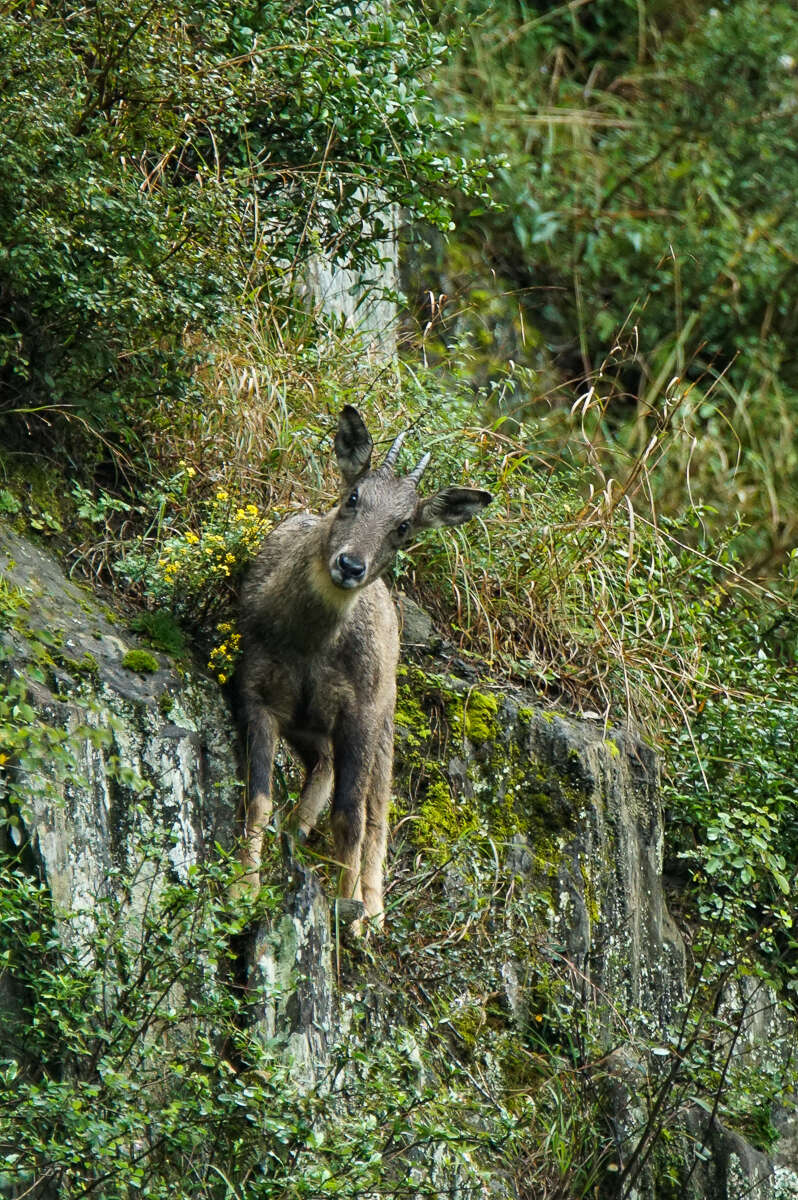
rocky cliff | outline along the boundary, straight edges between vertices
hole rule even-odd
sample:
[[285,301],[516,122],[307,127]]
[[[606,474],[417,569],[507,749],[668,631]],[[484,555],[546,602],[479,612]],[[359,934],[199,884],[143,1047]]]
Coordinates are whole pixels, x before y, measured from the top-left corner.
[[[186,1045],[186,1063],[209,1053],[237,1081],[229,1128],[258,1126],[259,1150],[226,1191],[203,1185],[200,1195],[314,1195],[351,1194],[457,1196],[773,1199],[798,1194],[786,1113],[777,1164],[726,1128],[691,1059],[696,1000],[687,985],[685,943],[668,911],[662,884],[663,831],[656,754],[632,735],[539,706],[528,694],[494,686],[452,655],[405,601],[405,657],[400,672],[395,793],[385,932],[354,943],[335,920],[323,830],[300,860],[273,852],[274,887],[256,904],[236,910],[223,885],[240,790],[234,732],[224,697],[200,670],[139,645],[121,616],[69,578],[51,555],[4,528],[1,532],[5,870],[36,892],[29,921],[40,920],[46,893],[51,943],[72,962],[104,962],[101,982],[92,976],[78,1005],[85,1030],[113,1027],[105,1010],[148,986],[148,955],[193,887],[211,897],[218,923],[184,978],[179,955],[194,933],[190,920],[169,943],[173,967],[135,1054],[114,1062],[115,1079],[149,1063],[153,1044]],[[28,929],[5,937],[0,1003],[7,1017],[0,1053],[9,1079],[26,1079],[26,1096],[41,1096],[42,1079],[92,1081],[106,1050],[88,1062],[77,1043],[55,1061],[36,1061],[42,999],[19,945],[35,946]],[[110,1184],[114,1172],[64,1163],[44,1141],[11,1147],[2,1126],[4,1195],[132,1195],[130,1182]],[[148,1120],[114,1144],[115,1161],[152,1166],[167,1143],[152,1134]],[[700,1039],[707,1071],[724,1055],[723,1035],[707,1027]],[[332,1128],[338,1144],[357,1142],[357,1158],[331,1169]],[[751,1005],[740,1055],[761,1059]],[[772,1004],[767,1037],[774,1046],[787,1027]],[[282,1103],[296,1117],[292,1142],[274,1114]],[[749,1002],[728,991],[726,1029]],[[212,1016],[235,1007],[223,1045]],[[287,794],[294,786],[289,762],[278,773]],[[350,1116],[329,1126],[331,1103]],[[269,1085],[268,1113],[254,1102]],[[209,991],[220,1007],[202,1008]],[[215,1101],[226,1106],[233,1083]]]

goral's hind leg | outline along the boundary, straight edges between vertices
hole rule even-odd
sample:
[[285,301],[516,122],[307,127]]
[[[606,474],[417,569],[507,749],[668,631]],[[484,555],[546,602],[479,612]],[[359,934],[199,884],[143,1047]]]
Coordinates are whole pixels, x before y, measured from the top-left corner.
[[260,885],[260,870],[264,832],[272,815],[272,773],[278,734],[277,722],[271,712],[261,704],[253,703],[246,709],[246,758],[247,782],[243,810],[243,835],[240,858],[243,871],[236,890],[256,893]]
[[331,740],[325,737],[299,739],[292,736],[291,741],[302,758],[307,773],[298,805],[292,814],[290,823],[305,839],[313,829],[330,798],[333,782],[333,750]]
[[339,896],[361,900],[361,856],[365,827],[366,798],[373,757],[371,750],[371,732],[352,719],[341,722],[335,733],[334,744],[335,779],[332,820],[336,860],[340,868]]
[[386,854],[393,760],[393,711],[385,715],[380,729],[369,784],[366,807],[366,822],[362,854],[362,891],[366,917],[374,918],[376,925],[382,926],[384,919],[383,884],[383,869]]

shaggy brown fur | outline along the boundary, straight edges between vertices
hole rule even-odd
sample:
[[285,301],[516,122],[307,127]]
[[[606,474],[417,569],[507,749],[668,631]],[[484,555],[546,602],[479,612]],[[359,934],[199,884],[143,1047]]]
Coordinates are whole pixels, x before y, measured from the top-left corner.
[[491,498],[488,492],[451,487],[428,499],[419,499],[416,488],[429,456],[407,477],[396,477],[392,471],[402,441],[398,438],[381,467],[371,471],[372,440],[357,410],[347,405],[341,413],[334,446],[345,487],[339,504],[324,517],[302,514],[290,518],[270,533],[244,581],[240,605],[241,661],[235,681],[246,744],[248,779],[242,859],[245,886],[258,888],[263,833],[271,818],[273,760],[278,737],[284,737],[304,764],[307,779],[291,823],[299,837],[308,836],[332,793],[332,820],[341,896],[362,899],[366,915],[381,922],[383,910],[382,880],[393,755],[393,723],[399,643],[395,609],[381,576],[399,549],[424,527],[461,524],[483,509]]

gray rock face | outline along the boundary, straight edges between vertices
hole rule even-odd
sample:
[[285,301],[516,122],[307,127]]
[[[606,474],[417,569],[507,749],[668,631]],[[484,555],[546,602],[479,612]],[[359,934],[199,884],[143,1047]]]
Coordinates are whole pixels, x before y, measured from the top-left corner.
[[536,713],[522,742],[523,754],[570,784],[572,801],[569,815],[559,835],[562,852],[557,866],[556,931],[568,947],[569,956],[586,979],[587,998],[611,997],[614,1004],[623,1004],[627,1012],[645,1011],[669,1022],[683,994],[685,955],[682,939],[668,913],[661,885],[663,842],[657,761],[650,748],[616,730],[606,739],[589,724]]
[[405,647],[416,649],[426,649],[442,639],[436,637],[433,622],[427,613],[409,597],[400,591],[396,597],[399,618],[401,643]]
[[727,1129],[717,1120],[710,1124],[704,1114],[692,1114],[691,1121],[696,1136],[706,1146],[706,1162],[700,1163],[690,1182],[688,1195],[696,1200],[742,1200],[749,1197],[753,1200],[775,1200],[773,1166],[766,1155],[754,1149],[739,1135]]
[[[152,872],[142,870],[142,844],[154,838],[166,845],[167,860],[157,874],[156,893],[172,879],[188,883],[191,869],[216,854],[215,845],[233,846],[241,787],[235,753],[236,737],[226,702],[217,686],[198,670],[176,670],[163,655],[154,655],[158,670],[140,673],[121,665],[128,651],[142,648],[136,638],[119,626],[93,594],[69,580],[51,555],[0,526],[0,570],[15,599],[15,618],[0,633],[6,672],[25,680],[27,696],[40,718],[54,730],[70,730],[77,754],[41,788],[31,777],[22,789],[28,800],[21,818],[42,875],[64,920],[62,937],[73,940],[91,935],[97,904],[117,885],[120,870],[133,881],[127,908],[132,937],[137,936],[141,915],[153,899]],[[314,874],[296,865],[287,881],[286,910],[275,920],[260,927],[249,947],[249,979],[264,1037],[280,1036],[292,1057],[310,1076],[313,1063],[322,1063],[333,1024],[333,983],[329,905]]]
[[350,263],[318,255],[312,256],[305,268],[305,288],[310,301],[328,316],[340,321],[359,338],[363,351],[373,360],[382,361],[394,358],[397,352],[397,308],[396,299],[399,289],[397,214],[395,208],[392,212],[392,227],[387,236],[380,239],[373,235],[370,239],[375,251],[375,264],[369,272],[355,268]]
[[288,1055],[300,1077],[312,1083],[325,1068],[336,1027],[336,1010],[329,903],[317,878],[309,868],[294,863],[290,871],[283,915],[271,926],[261,926],[255,932],[247,954],[249,966],[247,984],[253,997],[252,1017],[265,1038],[280,1036],[285,1040]]
[[306,268],[307,290],[314,303],[329,316],[340,320],[360,338],[366,353],[379,362],[396,356],[396,341],[397,305],[391,294],[398,292],[398,274],[394,241],[386,241],[382,248],[383,262],[379,270],[371,277],[344,264],[334,264],[320,257],[312,258]]
[[[442,660],[429,656],[402,676],[397,724],[396,796],[415,796],[416,813],[435,823],[429,765],[433,761],[441,805],[487,831],[496,848],[497,870],[545,900],[543,937],[569,966],[573,991],[607,1028],[608,1049],[621,1014],[632,1039],[667,1028],[685,998],[685,949],[665,902],[661,881],[663,842],[657,764],[651,749],[626,734],[536,708],[525,696],[478,687],[441,670]],[[163,878],[188,882],[192,868],[233,844],[240,789],[235,754],[235,733],[219,690],[198,670],[177,669],[160,654],[151,673],[131,671],[121,661],[138,644],[94,596],[67,579],[51,555],[0,528],[0,565],[8,594],[6,624],[0,632],[5,677],[24,679],[28,698],[44,725],[72,732],[73,759],[54,764],[46,787],[8,763],[26,798],[20,817],[42,876],[64,915],[63,936],[78,940],[91,931],[95,907],[123,870],[134,880],[146,837],[158,833],[166,845]],[[283,871],[283,906],[246,935],[245,969],[251,1019],[264,1039],[279,1045],[299,1078],[312,1085],[328,1068],[335,1042],[352,1023],[347,1007],[353,994],[340,989],[339,949],[347,934],[337,926],[319,876],[307,861],[291,861]],[[774,1177],[771,1162],[717,1123],[707,1127],[704,1113],[686,1114],[695,1138],[707,1146],[708,1160],[694,1170],[684,1196],[772,1200],[792,1195],[794,1116],[780,1114],[785,1143]],[[634,1096],[644,1069],[632,1046],[619,1052],[609,1102],[621,1156],[633,1154],[646,1118]],[[534,970],[519,943],[497,965],[504,1005],[522,1040],[529,1017],[528,977]],[[354,985],[375,1025],[405,1037],[414,1069],[425,1075],[411,1021]],[[441,644],[424,613],[406,603],[405,627],[415,646],[430,649]],[[620,1193],[627,1200],[672,1200],[651,1167]],[[501,1163],[491,1195],[518,1196]],[[747,1026],[744,1053],[756,1053],[762,1016]],[[462,882],[449,867],[444,889],[454,905]],[[133,885],[130,906],[133,923],[148,901]],[[13,987],[1,980],[0,1008],[14,1003]],[[501,901],[493,897],[490,920],[502,923]]]
[[43,874],[58,906],[66,912],[83,914],[89,924],[96,901],[105,895],[116,867],[135,868],[141,836],[156,828],[170,834],[169,858],[175,877],[184,882],[191,866],[202,860],[214,841],[231,842],[238,791],[233,730],[218,689],[201,676],[183,677],[158,655],[158,670],[143,675],[121,665],[126,652],[137,647],[137,641],[110,622],[100,603],[66,577],[51,557],[4,528],[0,532],[0,570],[19,598],[15,621],[1,633],[8,670],[26,679],[29,700],[49,727],[71,731],[77,753],[47,789],[29,781],[27,811],[22,814]]
[[684,991],[685,952],[682,939],[666,908],[662,886],[663,833],[657,761],[649,746],[616,729],[605,737],[600,726],[531,707],[522,697],[501,693],[482,693],[460,679],[429,676],[431,697],[439,685],[447,692],[463,730],[456,752],[448,756],[447,773],[451,790],[461,807],[488,798],[487,812],[505,809],[519,826],[507,853],[513,869],[549,894],[551,938],[562,943],[582,983],[586,1002],[600,1004],[602,997],[630,1013],[644,1010],[664,1022],[671,1019]]

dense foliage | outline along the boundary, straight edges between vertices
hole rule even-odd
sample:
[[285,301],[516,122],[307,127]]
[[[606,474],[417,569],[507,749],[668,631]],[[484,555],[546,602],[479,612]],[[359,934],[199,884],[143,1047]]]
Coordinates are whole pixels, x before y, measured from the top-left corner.
[[3,970],[14,972],[10,1021],[3,1030],[6,1044],[18,1034],[15,1056],[0,1059],[0,1191],[14,1196],[200,1198],[218,1200],[238,1194],[254,1198],[436,1196],[435,1187],[423,1165],[416,1169],[410,1191],[405,1147],[437,1149],[440,1178],[459,1168],[468,1197],[480,1196],[482,1172],[471,1160],[473,1149],[494,1136],[507,1136],[500,1119],[493,1130],[467,1132],[457,1125],[445,1076],[420,1078],[410,1044],[401,1036],[336,1047],[327,1074],[312,1087],[292,1069],[279,1038],[268,1039],[248,1023],[248,998],[234,986],[232,944],[255,915],[262,919],[279,900],[277,893],[263,891],[257,915],[247,908],[232,913],[224,891],[230,877],[222,866],[193,870],[187,882],[178,885],[164,868],[168,847],[154,835],[141,841],[142,858],[135,872],[108,880],[117,891],[95,899],[94,913],[57,914],[47,890],[30,878],[14,853],[1,855],[0,904]]
[[[459,55],[440,80],[441,102],[464,119],[461,148],[503,156],[491,191],[500,207],[473,215],[469,201],[461,206],[456,240],[425,266],[423,288],[449,294],[439,322],[445,343],[467,330],[476,344],[482,374],[496,374],[508,356],[533,368],[526,405],[572,403],[574,384],[596,387],[602,423],[602,451],[611,474],[648,438],[650,415],[661,409],[664,386],[673,375],[689,382],[689,393],[675,417],[683,436],[657,489],[664,506],[679,508],[687,473],[727,520],[736,509],[753,522],[746,549],[762,561],[778,561],[794,542],[798,468],[792,433],[798,420],[798,379],[791,347],[795,336],[798,235],[793,198],[798,182],[794,147],[798,138],[798,36],[792,4],[610,2],[558,5],[470,0],[462,5],[436,5],[443,26],[460,37]],[[605,362],[621,328],[629,348],[609,387]],[[693,437],[704,451],[693,456]]]
[[[672,1102],[723,1094],[732,1116],[766,1143],[770,1082],[743,1080],[730,1100],[727,1073],[701,1054],[708,1014],[735,973],[759,977],[794,1002],[798,834],[795,582],[798,487],[795,266],[798,43],[793,5],[678,0],[377,5],[106,0],[87,6],[14,0],[0,7],[0,411],[3,433],[1,517],[60,540],[77,569],[125,592],[154,646],[179,655],[188,636],[223,683],[237,652],[230,608],[237,574],[266,530],[290,510],[329,503],[336,489],[329,444],[340,405],[356,402],[383,443],[405,422],[434,455],[429,482],[490,486],[496,498],[483,526],[414,546],[396,573],[465,653],[596,720],[636,719],[665,751],[670,870],[690,937],[697,998],[673,1051],[685,1068]],[[433,876],[452,853],[464,880],[462,921],[447,932],[441,892],[412,897],[398,916],[395,952],[428,993],[430,1084],[420,1084],[404,1046],[369,1044],[370,1094],[355,1070],[343,1114],[287,1077],[278,1049],[248,1038],[241,999],[229,987],[231,941],[245,917],[221,904],[222,874],[201,872],[187,889],[165,878],[138,945],[120,935],[130,913],[111,893],[80,953],[63,946],[52,905],[23,850],[26,802],[1,776],[0,1003],[19,988],[3,1088],[16,1102],[0,1112],[0,1191],[20,1168],[19,1143],[27,1142],[24,1188],[52,1183],[66,1195],[178,1194],[231,1196],[237,1174],[255,1196],[402,1194],[403,1180],[381,1176],[386,1146],[444,1146],[479,1188],[479,1148],[502,1146],[543,1186],[590,1194],[614,1150],[598,1125],[601,1030],[585,1028],[540,954],[547,1041],[530,1023],[512,1104],[494,1090],[466,1137],[457,1128],[459,1067],[486,1074],[514,1052],[496,1004],[470,999],[488,985],[497,930],[484,903],[496,847],[434,831]],[[311,310],[301,269],[318,254],[375,275],[399,205],[406,225],[405,285],[422,331],[399,365],[375,365],[354,333]],[[76,769],[73,742],[97,731],[60,729],[38,714],[18,679],[0,688],[0,763],[41,784]],[[534,914],[514,910],[508,938],[532,928]],[[86,1001],[105,987],[101,1022]],[[19,600],[0,589],[4,618]],[[523,1122],[544,1146],[535,1158]],[[445,953],[450,975],[429,966]]]
[[239,5],[220,0],[197,7],[182,0],[128,0],[89,6],[11,3],[0,11],[0,364],[1,410],[67,407],[99,430],[135,438],[136,420],[157,399],[187,391],[201,404],[192,369],[210,337],[264,292],[289,288],[296,267],[317,251],[363,264],[379,259],[380,234],[393,225],[393,205],[443,225],[450,220],[439,182],[464,178],[463,168],[434,147],[440,120],[426,101],[425,74],[441,55],[441,42],[413,12],[336,3]]
[[798,858],[798,779],[795,768],[798,722],[794,668],[786,670],[784,659],[795,661],[795,617],[741,602],[714,614],[709,631],[709,652],[726,690],[704,694],[688,727],[673,733],[670,760],[671,781],[665,793],[673,821],[669,851],[672,869],[679,873],[686,866],[695,873],[694,896],[703,936],[716,940],[716,953],[737,955],[788,989],[794,1003],[798,989],[796,873]]

